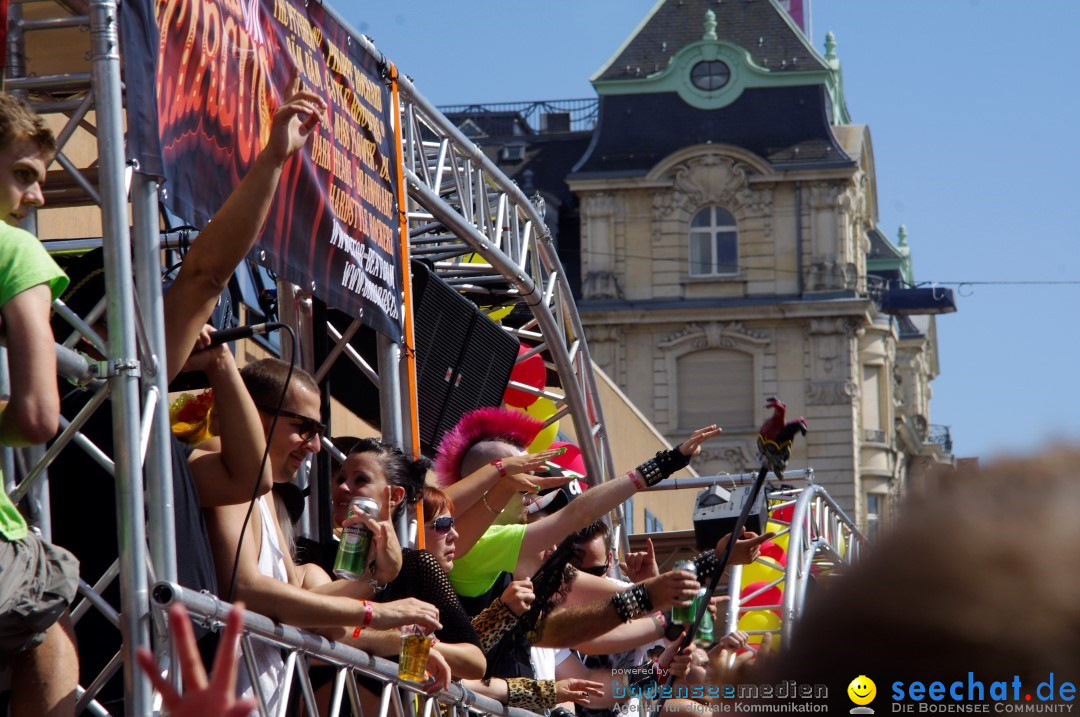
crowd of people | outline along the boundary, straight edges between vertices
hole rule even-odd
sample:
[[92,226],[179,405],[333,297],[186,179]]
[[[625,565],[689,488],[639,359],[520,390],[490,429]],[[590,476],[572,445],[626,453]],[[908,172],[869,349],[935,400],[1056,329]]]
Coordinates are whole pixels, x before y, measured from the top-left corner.
[[[285,494],[271,488],[290,485],[302,463],[331,438],[320,420],[320,388],[312,375],[274,358],[238,365],[227,345],[214,345],[208,319],[232,272],[254,246],[284,167],[303,146],[326,109],[322,101],[295,83],[276,111],[266,147],[185,257],[163,300],[167,375],[202,372],[214,396],[214,430],[191,444],[172,443],[179,582],[187,588],[208,591],[278,621],[304,628],[375,654],[395,658],[401,648],[400,627],[413,626],[432,638],[423,687],[431,692],[456,681],[506,704],[541,712],[578,704],[597,708],[612,705],[611,670],[585,668],[579,654],[636,654],[641,680],[685,679],[690,667],[689,648],[679,650],[680,627],[667,625],[664,610],[689,604],[699,590],[698,578],[685,571],[660,573],[654,560],[627,583],[607,577],[612,567],[610,537],[600,519],[636,492],[682,468],[720,428],[703,427],[676,449],[664,451],[621,476],[590,489],[571,477],[545,475],[555,452],[526,453],[542,423],[512,409],[484,409],[467,415],[441,443],[435,463],[405,455],[398,447],[374,439],[333,438],[345,458],[334,470],[334,534],[313,550],[298,550]],[[79,676],[94,675],[119,641],[113,629],[87,615],[74,630],[68,613],[81,577],[92,585],[116,556],[112,475],[70,446],[52,464],[54,529],[51,541],[42,540],[5,495],[0,496],[0,611],[3,663],[12,671],[12,715],[71,715]],[[87,313],[103,292],[99,252],[65,264],[79,279],[72,283],[38,240],[17,225],[44,201],[41,186],[56,146],[51,131],[25,104],[0,94],[0,193],[6,224],[0,237],[0,314],[9,352],[13,394],[0,419],[0,438],[9,445],[47,442],[56,434],[61,410],[79,410],[87,395],[57,382],[54,346],[62,327],[49,318],[51,302],[58,297],[77,313]],[[217,643],[220,662],[234,661],[236,620],[229,621],[223,640],[189,626],[181,611],[171,612],[187,693],[169,689],[149,654],[141,662],[175,714],[197,703],[203,715],[214,691],[220,713],[247,713],[256,694],[276,714],[285,692],[282,652],[271,644],[254,643],[255,682],[244,671],[220,667],[224,677],[207,680],[203,660]],[[372,534],[369,560],[351,580],[334,575],[333,562],[341,532],[358,524]],[[423,516],[424,551],[401,545],[394,526],[404,511]],[[107,450],[112,436],[106,410],[86,423],[82,431]],[[738,559],[751,560],[763,538],[749,534],[739,539]],[[347,511],[350,501],[363,497],[376,509],[371,515]],[[707,576],[719,553],[710,551],[699,558],[699,576]],[[90,328],[102,338],[108,333],[107,315]],[[377,700],[377,686],[365,683],[362,697]],[[85,517],[93,514],[96,534],[88,540]],[[655,661],[645,651],[659,643],[663,648]],[[94,341],[79,346],[92,356]]]
[[[665,611],[690,604],[734,538],[733,564],[751,563],[770,534],[727,536],[694,560],[696,572],[660,570],[651,552],[627,555],[619,578],[605,515],[634,495],[683,468],[720,429],[711,425],[617,477],[589,487],[570,476],[546,474],[554,452],[527,453],[542,424],[519,411],[492,407],[467,414],[441,441],[433,463],[378,440],[328,436],[320,417],[320,385],[304,371],[272,357],[239,366],[226,345],[213,345],[206,322],[234,270],[255,244],[282,172],[324,116],[324,102],[295,85],[275,111],[268,141],[252,167],[191,248],[164,298],[165,366],[170,380],[182,371],[203,373],[214,394],[216,434],[193,445],[172,443],[179,582],[186,588],[213,593],[263,615],[388,658],[398,657],[403,626],[432,636],[422,688],[434,692],[455,682],[504,704],[540,712],[597,716],[618,709],[627,685],[712,685],[750,679],[846,680],[865,671],[920,676],[954,671],[961,657],[981,660],[988,675],[1007,667],[1030,678],[1076,666],[1076,590],[1066,566],[1076,548],[1075,481],[1063,480],[1077,456],[1068,453],[1034,466],[1006,466],[989,478],[953,478],[952,488],[914,514],[847,582],[841,581],[806,614],[794,650],[755,668],[745,632],[723,635],[708,651],[683,643],[685,625],[672,624]],[[0,667],[10,672],[12,716],[71,715],[80,677],[95,675],[119,644],[115,629],[90,612],[74,630],[69,611],[80,577],[94,584],[116,556],[112,475],[70,446],[59,454],[51,472],[53,540],[43,541],[4,492],[0,492]],[[41,186],[56,143],[45,123],[20,101],[0,93],[0,326],[7,344],[11,394],[0,415],[0,441],[7,445],[45,443],[56,435],[61,407],[78,409],[86,395],[58,387],[50,304],[59,296],[72,307],[101,298],[89,272],[73,283],[20,222],[44,201]],[[285,699],[285,663],[277,646],[255,643],[255,681],[235,665],[242,608],[233,611],[220,637],[193,628],[181,607],[169,614],[184,677],[183,693],[162,677],[151,653],[139,659],[172,715],[249,714],[258,695],[275,715]],[[345,458],[333,470],[333,534],[301,551],[283,490],[328,438]],[[359,525],[371,534],[369,560],[345,580],[333,570],[342,532]],[[401,545],[394,526],[403,512],[421,516],[425,550]],[[101,445],[112,439],[106,411],[82,429]],[[966,557],[973,577],[963,580],[946,560],[942,545]],[[1033,547],[1034,528],[1049,526],[1063,537],[1057,545]],[[663,705],[667,712],[691,711],[709,699],[672,698]],[[361,680],[363,708],[377,710],[378,686]],[[324,705],[329,698],[329,678],[315,665],[311,675]],[[1037,488],[1017,492],[1013,475],[1034,475]],[[365,498],[373,514],[348,511],[356,498]],[[1016,593],[1016,572],[1029,576],[1029,592]],[[216,646],[218,661],[209,678],[204,665]],[[874,649],[850,654],[842,649],[856,642]],[[958,487],[979,484],[978,502]],[[1011,610],[1025,600],[1037,606],[1018,615]],[[104,336],[108,321],[98,321],[92,329]]]

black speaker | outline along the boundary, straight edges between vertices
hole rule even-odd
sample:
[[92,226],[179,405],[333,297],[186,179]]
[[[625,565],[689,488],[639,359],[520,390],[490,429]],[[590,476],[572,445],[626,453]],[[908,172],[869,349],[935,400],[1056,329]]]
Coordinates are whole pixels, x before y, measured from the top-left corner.
[[[432,453],[443,435],[455,425],[464,413],[479,407],[499,405],[516,361],[519,342],[456,290],[431,271],[425,263],[414,259],[411,265],[414,303],[414,329],[420,440],[425,453]],[[329,373],[331,394],[356,414],[373,425],[379,426],[379,396],[376,388],[360,374],[348,358],[340,356]],[[350,345],[373,367],[377,368],[375,333],[364,326],[350,341]],[[341,312],[330,311],[330,321],[343,332],[351,320]]]
[[[714,548],[719,539],[733,530],[751,489],[750,485],[732,487],[729,491],[717,485],[698,494],[693,515],[693,521],[697,547],[699,551]],[[745,529],[758,534],[762,534],[768,522],[766,497],[764,489],[758,492],[757,498],[749,514]]]

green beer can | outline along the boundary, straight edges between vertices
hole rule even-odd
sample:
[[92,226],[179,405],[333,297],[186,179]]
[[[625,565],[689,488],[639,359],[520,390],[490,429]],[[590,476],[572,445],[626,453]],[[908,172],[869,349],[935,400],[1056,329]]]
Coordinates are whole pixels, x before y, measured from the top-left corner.
[[[673,622],[686,625],[692,624],[696,616],[697,611],[700,604],[701,597],[700,594],[695,596],[691,604],[685,607],[674,606],[671,613]],[[674,566],[674,570],[679,571],[687,571],[697,577],[696,567],[693,561],[687,560],[676,562]]]
[[[366,571],[373,533],[361,523],[343,529],[339,547],[334,565],[334,574],[341,578],[351,580],[360,580]],[[361,512],[374,519],[379,518],[379,505],[374,499],[359,497],[351,500],[346,518]]]
[[[706,609],[699,627],[696,639],[711,643],[714,639],[714,621],[711,613]],[[700,601],[704,600],[706,589],[702,588],[697,599]]]

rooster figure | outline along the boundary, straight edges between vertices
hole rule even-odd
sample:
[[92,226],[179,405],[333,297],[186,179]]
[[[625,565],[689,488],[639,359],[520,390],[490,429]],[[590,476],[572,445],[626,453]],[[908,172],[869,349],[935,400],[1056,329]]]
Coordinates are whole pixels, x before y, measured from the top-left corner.
[[763,423],[759,430],[757,444],[762,461],[778,478],[782,478],[789,457],[793,439],[796,433],[807,434],[807,423],[801,416],[797,420],[785,423],[786,406],[778,397],[769,397],[765,408],[773,408],[774,414]]

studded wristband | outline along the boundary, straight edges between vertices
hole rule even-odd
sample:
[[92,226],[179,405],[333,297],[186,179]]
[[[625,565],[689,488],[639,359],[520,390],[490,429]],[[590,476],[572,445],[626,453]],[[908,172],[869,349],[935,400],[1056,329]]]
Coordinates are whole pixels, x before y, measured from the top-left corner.
[[646,589],[643,584],[638,584],[626,590],[612,596],[612,604],[618,615],[624,623],[653,611],[651,600]]
[[715,550],[710,550],[695,557],[693,560],[699,582],[712,576],[720,566],[720,557],[716,554]]
[[653,486],[668,477],[673,473],[689,465],[690,459],[676,448],[657,452],[654,457],[638,466],[637,471],[644,479],[648,486]]

